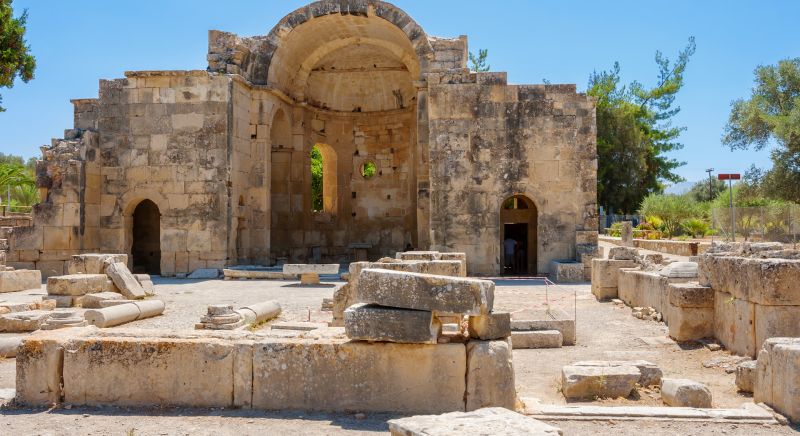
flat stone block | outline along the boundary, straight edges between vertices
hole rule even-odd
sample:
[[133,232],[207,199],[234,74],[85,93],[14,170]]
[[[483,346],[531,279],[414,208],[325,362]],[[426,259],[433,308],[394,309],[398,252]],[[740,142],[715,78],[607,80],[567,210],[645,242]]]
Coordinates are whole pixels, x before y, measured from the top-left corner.
[[316,285],[320,284],[320,279],[319,274],[315,273],[303,273],[301,274],[300,275],[300,281],[302,285]]
[[591,271],[592,293],[600,300],[608,299],[617,297],[618,279],[619,268],[632,268],[637,266],[633,260],[594,259],[593,259]]
[[17,403],[29,406],[39,407],[48,406],[60,402],[62,394],[62,380],[63,346],[62,342],[57,336],[46,334],[35,334],[24,339],[18,350],[16,358],[16,394],[15,399]]
[[613,247],[609,250],[608,259],[617,260],[629,260],[631,261],[636,259],[638,255],[638,249],[631,247]]
[[534,320],[511,320],[511,329],[514,331],[522,331],[557,330],[562,334],[563,340],[563,345],[576,345],[576,328],[574,319],[564,319],[568,316],[565,313],[550,311],[556,315],[556,319]]
[[572,283],[583,282],[584,270],[584,266],[582,263],[574,261],[550,261],[550,271],[551,277],[553,277],[555,282],[560,283]]
[[186,277],[189,279],[215,279],[219,277],[219,270],[215,268],[200,268],[195,270]]
[[556,436],[564,434],[561,430],[530,417],[502,408],[484,408],[470,412],[455,412],[438,415],[424,415],[388,420],[389,429],[392,436],[439,436],[472,435],[537,436]]
[[125,264],[118,262],[108,264],[106,268],[106,273],[112,280],[114,284],[127,299],[138,299],[145,298],[146,294],[144,290]]
[[42,324],[45,322],[52,312],[46,311],[35,310],[31,311],[14,312],[2,315],[0,315],[0,332],[8,332],[12,333],[23,332],[31,332],[40,329]]
[[466,353],[464,344],[443,344],[435,345],[353,342],[298,340],[275,340],[255,344],[253,358],[253,408],[271,410],[363,411],[367,412],[390,411],[398,413],[439,413],[465,410],[464,394],[466,390]]
[[673,262],[663,268],[659,272],[659,274],[665,277],[672,278],[696,278],[698,275],[698,264],[695,262]]
[[327,274],[334,275],[338,274],[340,268],[339,264],[285,264],[283,267],[283,273],[288,274],[302,274],[306,273]]
[[663,374],[661,369],[655,364],[651,362],[643,360],[633,360],[631,361],[582,361],[573,363],[572,366],[614,367],[623,366],[632,366],[637,368],[641,375],[638,381],[638,384],[645,387],[650,386],[660,385]]
[[100,303],[103,301],[116,300],[124,300],[124,295],[114,292],[99,292],[101,293],[88,294],[82,298],[81,306],[85,308],[99,308],[101,307]]
[[769,338],[778,337],[800,337],[800,306],[771,306],[756,304],[754,305],[755,331],[755,348],[760,349],[764,341]]
[[222,269],[225,280],[234,279],[253,279],[276,280],[294,280],[298,278],[298,274],[288,274],[281,271],[258,269],[226,269]]
[[561,348],[563,343],[563,338],[560,332],[556,330],[543,330],[539,331],[511,331],[511,340],[514,349],[557,348]]
[[360,302],[410,309],[476,315],[489,313],[493,306],[495,284],[491,281],[465,278],[401,272],[377,269],[364,269],[359,275],[357,287],[357,295]]
[[309,331],[318,329],[328,327],[328,323],[308,322],[297,321],[299,322],[284,321],[286,322],[277,322],[270,325],[271,329],[276,330],[288,330]]
[[91,293],[104,292],[107,288],[107,276],[104,274],[70,274],[72,275],[56,276],[47,278],[47,293],[53,295],[80,296]]
[[506,312],[493,312],[486,315],[474,315],[468,317],[468,330],[471,338],[486,340],[492,340],[506,338],[511,335],[511,324],[510,313]]
[[397,253],[396,257],[401,260],[423,260],[427,261],[438,260],[440,259],[441,255],[438,251],[409,251],[407,252],[403,252]]
[[710,390],[703,384],[687,379],[677,379],[663,378],[661,385],[661,396],[665,404],[675,407],[683,407],[710,408],[712,404],[712,398]]
[[686,283],[672,283],[668,285],[669,299],[670,304],[677,307],[706,308],[714,308],[714,292],[712,288],[700,285],[696,283],[688,282]]
[[33,270],[19,269],[20,270],[6,271],[0,271],[0,293],[21,291],[31,289],[38,289],[41,287],[42,279],[41,272],[37,270]]
[[755,379],[757,360],[749,360],[751,361],[746,361],[739,364],[736,369],[736,377],[735,382],[738,390],[743,392],[752,393],[754,389],[754,381]]
[[671,306],[668,325],[670,337],[679,342],[692,341],[707,338],[714,337],[714,308],[680,307]]
[[72,340],[66,343],[63,364],[64,398],[66,403],[78,405],[153,406],[210,407],[233,407],[234,365],[235,347],[231,342],[207,338],[193,340],[189,339],[104,337]]
[[626,366],[566,366],[562,368],[562,391],[566,399],[584,399],[628,397],[641,377],[639,369],[634,366]]
[[442,325],[439,320],[434,318],[432,312],[415,310],[393,308],[369,304],[356,304],[345,310],[344,315],[345,332],[350,339],[370,341],[406,343],[436,344],[441,333]]
[[514,410],[517,401],[512,360],[512,347],[508,340],[480,341],[472,340],[467,343],[466,348],[467,353],[466,410],[471,411],[486,407],[503,407],[510,410]]

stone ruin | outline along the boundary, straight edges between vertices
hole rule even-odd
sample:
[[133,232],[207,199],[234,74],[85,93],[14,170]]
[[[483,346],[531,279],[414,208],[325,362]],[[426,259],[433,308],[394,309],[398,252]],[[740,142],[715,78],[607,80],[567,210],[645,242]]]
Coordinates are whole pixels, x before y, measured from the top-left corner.
[[0,240],[0,293],[9,292],[13,292],[31,289],[38,289],[41,284],[41,272],[34,269],[16,269],[6,263],[9,246],[8,239],[4,238]]
[[[511,350],[509,314],[493,312],[494,283],[484,280],[382,269],[366,268],[359,272],[355,291],[358,302],[348,307],[344,314],[344,329],[309,323],[277,323],[268,330],[248,330],[239,325],[245,317],[254,323],[274,317],[281,307],[272,301],[235,310],[229,306],[211,306],[201,321],[202,329],[189,332],[127,329],[68,328],[37,332],[24,340],[17,355],[17,403],[34,406],[63,402],[78,405],[234,407],[270,410],[387,411],[406,413],[435,413],[476,410],[486,407],[517,408]],[[469,328],[460,325],[453,331],[443,332],[441,327],[454,317],[468,317]]]

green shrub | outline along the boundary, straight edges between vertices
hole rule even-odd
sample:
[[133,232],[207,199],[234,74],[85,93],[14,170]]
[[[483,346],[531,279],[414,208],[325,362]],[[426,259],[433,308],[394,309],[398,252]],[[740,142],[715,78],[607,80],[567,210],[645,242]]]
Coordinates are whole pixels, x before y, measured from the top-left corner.
[[651,194],[642,201],[640,212],[644,215],[648,217],[650,222],[655,225],[652,219],[657,217],[663,224],[663,231],[669,237],[677,236],[681,229],[681,224],[688,219],[699,218],[702,216],[700,209],[695,201],[685,196]]
[[683,229],[686,233],[694,238],[700,238],[706,235],[707,232],[710,231],[710,225],[705,221],[701,219],[697,218],[692,218],[684,221],[681,225]]

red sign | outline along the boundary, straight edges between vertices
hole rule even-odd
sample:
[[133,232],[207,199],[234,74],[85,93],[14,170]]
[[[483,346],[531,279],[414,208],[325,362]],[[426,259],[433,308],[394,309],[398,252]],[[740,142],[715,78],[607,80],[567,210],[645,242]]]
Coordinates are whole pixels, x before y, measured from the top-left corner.
[[718,180],[739,180],[741,179],[741,175],[739,174],[719,174],[718,176]]

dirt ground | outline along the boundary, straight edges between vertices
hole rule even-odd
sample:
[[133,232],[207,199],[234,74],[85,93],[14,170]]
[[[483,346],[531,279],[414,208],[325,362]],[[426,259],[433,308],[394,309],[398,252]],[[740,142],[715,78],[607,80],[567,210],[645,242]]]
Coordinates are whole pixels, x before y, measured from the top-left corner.
[[[731,356],[725,351],[711,351],[700,345],[678,345],[668,339],[665,324],[632,318],[630,308],[610,303],[599,303],[593,298],[588,284],[546,287],[540,282],[521,280],[498,281],[495,299],[495,309],[512,311],[514,318],[521,319],[543,310],[546,301],[570,314],[577,313],[577,345],[557,349],[513,351],[517,390],[521,397],[535,397],[548,404],[565,404],[559,391],[561,367],[577,360],[645,359],[658,364],[666,377],[690,378],[707,384],[712,391],[715,407],[735,408],[752,399],[736,392],[733,374],[718,366],[706,367],[713,359],[724,360]],[[392,415],[370,414],[362,420],[351,414],[321,414],[290,412],[272,413],[256,411],[220,410],[88,408],[20,409],[7,404],[0,409],[0,434],[20,435],[35,434],[51,435],[72,434],[152,434],[175,435],[228,434],[354,434],[387,432],[386,422]],[[162,316],[136,322],[122,327],[191,329],[210,304],[229,303],[237,307],[274,298],[284,306],[280,320],[329,321],[331,314],[320,310],[322,298],[330,298],[341,282],[315,287],[300,287],[289,281],[231,281],[213,280],[199,281],[155,278],[157,295],[167,303],[167,311]],[[677,422],[617,421],[551,421],[568,435],[607,432],[611,427],[616,435],[632,435],[641,433],[686,435],[697,434],[751,435],[756,434],[797,434],[797,429],[781,426]],[[592,404],[662,406],[658,391],[639,391],[638,398],[599,401]],[[0,360],[0,397],[9,396],[15,382],[15,359]],[[0,300],[19,301],[35,298],[43,292],[27,292],[0,295]]]

